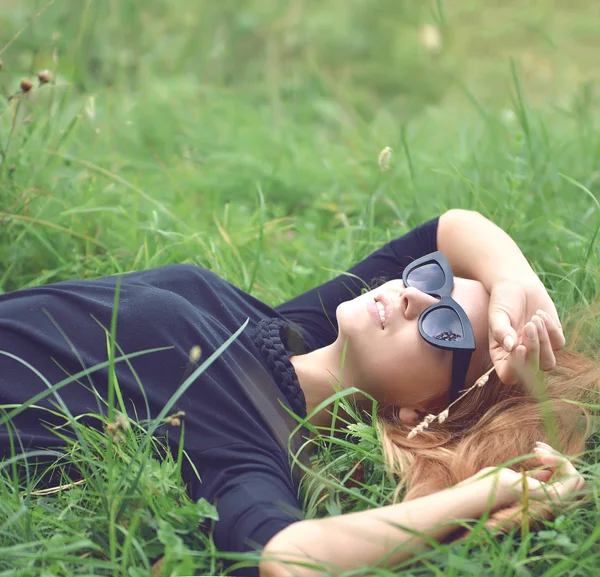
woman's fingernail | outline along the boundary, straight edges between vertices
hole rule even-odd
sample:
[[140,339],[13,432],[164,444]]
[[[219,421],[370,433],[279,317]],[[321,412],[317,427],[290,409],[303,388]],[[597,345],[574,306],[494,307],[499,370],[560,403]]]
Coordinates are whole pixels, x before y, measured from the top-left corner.
[[507,352],[511,352],[513,348],[515,343],[514,344],[514,339],[509,335],[507,335],[504,339],[503,344],[504,347]]
[[528,338],[533,339],[536,337],[536,329],[534,324],[532,323],[528,323],[525,327],[526,334]]

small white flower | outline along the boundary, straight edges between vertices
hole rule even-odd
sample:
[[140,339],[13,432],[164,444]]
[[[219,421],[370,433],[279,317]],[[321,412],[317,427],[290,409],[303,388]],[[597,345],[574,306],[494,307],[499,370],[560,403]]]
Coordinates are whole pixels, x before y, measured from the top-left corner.
[[437,54],[441,51],[442,45],[442,38],[441,33],[438,27],[429,24],[425,25],[421,28],[420,35],[421,42],[428,52]]
[[432,423],[436,418],[436,416],[432,414],[429,414],[425,417],[424,422],[428,423]]
[[392,151],[392,147],[387,146],[380,152],[378,161],[379,167],[382,172],[389,170]]
[[189,358],[191,362],[198,362],[201,356],[201,348],[197,345],[191,348],[189,355]]
[[449,414],[449,409],[446,409],[438,415],[438,421],[440,424],[442,423],[448,418]]
[[510,109],[503,109],[501,113],[501,115],[502,119],[505,123],[510,124],[514,123],[517,119],[516,115],[514,111]]

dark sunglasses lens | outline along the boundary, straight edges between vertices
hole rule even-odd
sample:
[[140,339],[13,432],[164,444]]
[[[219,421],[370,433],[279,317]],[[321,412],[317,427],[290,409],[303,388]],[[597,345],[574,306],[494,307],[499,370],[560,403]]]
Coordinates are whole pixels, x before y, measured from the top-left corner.
[[443,269],[436,263],[428,263],[414,269],[408,274],[407,281],[410,287],[414,287],[424,292],[437,290],[443,287],[445,283],[445,275]]
[[457,313],[451,308],[442,307],[434,310],[426,315],[423,319],[422,324],[423,329],[428,336],[436,340],[449,341],[461,341],[464,337],[464,329],[461,321]]

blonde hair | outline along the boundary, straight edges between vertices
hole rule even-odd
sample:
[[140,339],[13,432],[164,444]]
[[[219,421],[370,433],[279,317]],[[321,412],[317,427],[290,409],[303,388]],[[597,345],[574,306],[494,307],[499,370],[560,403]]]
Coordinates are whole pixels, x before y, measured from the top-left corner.
[[[544,374],[544,384],[540,395],[517,386],[505,386],[493,372],[486,386],[474,390],[454,407],[443,425],[435,422],[412,439],[406,438],[413,427],[396,419],[378,419],[378,427],[387,466],[400,480],[394,496],[396,502],[404,491],[404,500],[415,499],[449,487],[466,479],[486,467],[495,467],[508,463],[515,470],[536,468],[540,463],[534,458],[518,458],[532,453],[536,441],[545,441],[563,453],[572,456],[582,452],[591,427],[590,415],[585,408],[567,401],[586,402],[595,401],[600,385],[600,363],[572,351],[564,350],[555,353],[557,362],[555,369]],[[496,512],[487,524],[507,530],[521,521],[521,505]],[[539,507],[537,518],[551,516],[551,510]],[[529,518],[534,524],[534,515]]]

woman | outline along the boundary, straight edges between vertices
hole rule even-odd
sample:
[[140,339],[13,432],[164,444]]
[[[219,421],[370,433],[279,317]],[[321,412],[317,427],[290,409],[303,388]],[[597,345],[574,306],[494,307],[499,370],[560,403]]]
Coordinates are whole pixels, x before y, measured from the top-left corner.
[[[185,447],[189,460],[185,474],[191,496],[215,502],[220,516],[212,534],[220,551],[241,552],[263,547],[260,575],[310,574],[310,569],[277,561],[281,558],[349,568],[377,562],[411,535],[391,529],[386,519],[443,539],[452,529],[449,520],[482,515],[490,502],[495,512],[519,502],[515,473],[507,469],[428,496],[466,478],[470,467],[500,465],[504,459],[487,463],[475,461],[455,472],[446,463],[444,475],[429,475],[429,484],[421,484],[432,464],[440,470],[439,448],[480,436],[483,442],[495,423],[494,408],[524,396],[523,383],[540,368],[547,371],[556,367],[555,353],[566,344],[553,302],[514,242],[494,224],[475,212],[452,210],[382,247],[345,274],[273,309],[200,267],[178,265],[90,281],[74,281],[8,293],[0,297],[0,381],[3,405],[17,404],[107,360],[106,332],[109,328],[118,283],[117,354],[151,351],[115,365],[121,409],[140,419],[152,418],[168,408],[185,415]],[[389,464],[405,476],[410,499],[422,494],[420,499],[360,513],[322,520],[302,520],[298,496],[299,468],[291,475],[286,439],[296,424],[292,411],[312,429],[332,423],[326,402],[333,392],[332,383],[361,390],[353,398],[367,409],[373,398],[378,402]],[[582,479],[567,460],[540,444],[536,463],[549,469],[529,476],[532,495],[571,494],[581,489]],[[74,380],[53,390],[53,396],[75,415],[104,411],[96,396],[106,397],[107,367],[102,366],[83,381]],[[14,416],[13,423],[24,448],[55,447],[59,440],[40,420],[48,421],[49,396]],[[503,384],[494,379],[453,406],[445,423],[433,423],[410,441],[406,436],[426,413],[439,413],[493,364]],[[491,457],[515,457],[534,450],[533,441],[547,439],[541,425],[538,436],[525,448],[509,442]],[[573,423],[564,426],[564,452],[582,450],[584,436],[575,434]],[[572,478],[543,485],[555,467]],[[433,286],[426,270],[443,271],[443,286]],[[198,379],[191,372],[199,358],[211,362]],[[238,335],[215,360],[211,355],[238,331]],[[305,428],[291,439],[294,453],[307,432]],[[3,427],[0,441],[7,452],[11,432]],[[390,280],[370,292],[360,292],[383,277]],[[392,561],[418,545],[417,540],[396,556]],[[368,529],[377,538],[365,541]],[[178,390],[176,403],[168,402]]]

